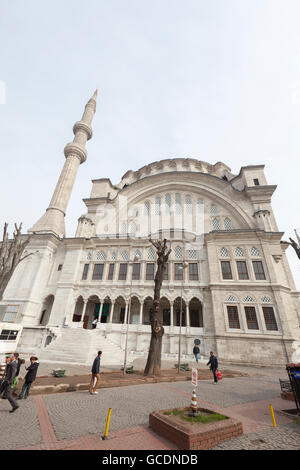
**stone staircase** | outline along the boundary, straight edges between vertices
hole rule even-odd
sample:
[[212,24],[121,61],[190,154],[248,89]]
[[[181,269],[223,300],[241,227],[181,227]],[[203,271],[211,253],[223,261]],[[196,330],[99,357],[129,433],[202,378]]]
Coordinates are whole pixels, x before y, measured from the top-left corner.
[[[39,351],[39,360],[50,362],[70,363],[90,365],[97,354],[98,350],[103,351],[103,364],[105,361],[105,365],[122,365],[124,360],[124,351],[117,345],[106,338],[101,330],[91,330],[71,328],[62,328],[60,336],[52,341],[49,345]],[[128,357],[128,362],[130,362],[130,357]]]

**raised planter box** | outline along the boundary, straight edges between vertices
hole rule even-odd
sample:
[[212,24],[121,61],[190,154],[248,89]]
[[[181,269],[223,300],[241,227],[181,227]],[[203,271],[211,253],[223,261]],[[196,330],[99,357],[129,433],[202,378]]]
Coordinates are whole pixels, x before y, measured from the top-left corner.
[[[176,444],[180,450],[202,450],[211,448],[226,440],[242,435],[243,433],[242,423],[234,419],[227,417],[224,420],[205,424],[201,423],[191,423],[179,422],[172,417],[163,413],[173,410],[162,410],[153,412],[149,416],[149,425],[156,433]],[[210,413],[213,411],[210,410],[199,408],[200,412]]]

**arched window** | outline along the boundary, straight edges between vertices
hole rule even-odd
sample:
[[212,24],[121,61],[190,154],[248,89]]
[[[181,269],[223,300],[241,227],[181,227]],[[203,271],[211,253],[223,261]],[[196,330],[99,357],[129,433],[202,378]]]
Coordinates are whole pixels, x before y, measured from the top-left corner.
[[131,222],[129,226],[129,233],[131,236],[135,235],[137,227],[136,226],[135,222]]
[[96,259],[98,260],[102,260],[104,261],[106,260],[106,256],[104,252],[102,251],[98,251],[96,255]]
[[192,200],[190,195],[186,195],[185,198],[185,208],[186,214],[192,214]]
[[213,230],[220,230],[220,223],[219,219],[215,218],[212,221],[212,226]]
[[218,210],[217,212],[217,206],[214,204],[212,204],[210,208],[210,212],[213,216],[213,214],[217,214]]
[[220,251],[220,257],[224,258],[229,257],[229,251],[226,249],[228,248],[222,247]]
[[244,250],[242,248],[238,247],[236,248],[235,249],[235,256],[238,257],[244,257]]
[[160,215],[161,211],[161,199],[160,197],[156,197],[155,202],[155,215]]
[[122,260],[127,261],[129,260],[129,255],[127,251],[125,250],[121,252],[121,256]]
[[255,257],[259,257],[260,256],[260,252],[259,251],[256,247],[252,247],[251,250],[251,256]]
[[153,248],[152,247],[150,248],[149,249],[147,253],[147,259],[150,260],[154,260],[155,258],[155,252]]
[[181,195],[180,193],[176,193],[175,196],[175,211],[177,215],[181,215],[182,213],[182,208]]
[[122,223],[121,224],[121,234],[126,234],[126,223],[124,222]]
[[166,194],[165,197],[165,203],[166,209],[165,207],[166,213],[166,214],[170,214],[171,212],[171,196],[170,194]]
[[149,216],[150,212],[150,202],[148,201],[147,200],[144,204],[144,214],[145,216]]
[[176,246],[174,251],[175,255],[175,258],[178,259],[182,259],[182,247],[178,246]]
[[232,223],[230,218],[226,217],[224,220],[224,226],[225,230],[232,230]]

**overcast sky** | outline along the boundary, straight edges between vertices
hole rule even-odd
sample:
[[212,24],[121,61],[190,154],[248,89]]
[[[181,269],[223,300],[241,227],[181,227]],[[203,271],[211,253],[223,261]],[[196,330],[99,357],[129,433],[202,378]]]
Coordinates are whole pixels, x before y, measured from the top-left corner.
[[[189,157],[214,163],[221,160],[237,174],[241,166],[264,163],[268,183],[279,185],[273,197],[273,207],[279,227],[286,240],[300,224],[298,213],[300,186],[300,55],[300,0],[84,0],[43,0],[0,0],[0,103],[0,155],[1,159],[0,212],[0,227],[7,220],[12,231],[14,222],[22,222],[25,232],[32,226],[47,208],[64,162],[63,148],[73,137],[73,123],[81,118],[84,106],[97,87],[99,91],[97,111],[93,122],[94,136],[88,143],[88,160],[80,166],[66,216],[67,236],[74,236],[78,217],[87,211],[82,199],[90,196],[91,179],[107,177],[117,184],[128,169],[135,170],[151,162],[171,157]],[[300,263],[290,246],[288,256],[298,288],[300,288]]]

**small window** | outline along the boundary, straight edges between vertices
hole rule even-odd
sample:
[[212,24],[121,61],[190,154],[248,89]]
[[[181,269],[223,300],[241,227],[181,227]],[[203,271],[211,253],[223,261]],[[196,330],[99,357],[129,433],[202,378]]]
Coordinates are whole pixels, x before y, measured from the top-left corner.
[[196,263],[189,263],[189,279],[192,280],[198,280],[198,264]]
[[140,263],[134,263],[133,265],[132,276],[132,280],[140,280]]
[[114,269],[114,265],[113,263],[109,265],[108,280],[113,280]]
[[247,269],[247,265],[245,261],[237,261],[237,265],[238,275],[240,280],[248,280],[249,278],[248,272]]
[[119,278],[119,280],[126,280],[127,276],[127,265],[128,267],[127,263],[120,263]]
[[6,307],[6,311],[3,320],[3,322],[12,323],[14,323],[16,320],[20,305],[9,305]]
[[16,330],[2,330],[0,336],[0,340],[5,340],[12,341],[16,340],[18,333],[18,331]]
[[256,177],[254,180],[253,178],[254,185],[258,186],[259,185],[260,185],[259,181]]
[[245,311],[246,318],[247,322],[248,329],[257,330],[259,329],[257,320],[256,311],[255,307],[250,306],[248,307],[244,307]]
[[264,280],[266,279],[264,271],[262,262],[260,261],[253,261],[253,266],[256,280]]
[[92,280],[102,280],[104,267],[104,264],[95,264],[93,273]]
[[240,325],[238,313],[238,307],[236,306],[227,306],[228,320],[229,324],[229,328],[240,329]]
[[90,264],[85,264],[84,267],[83,271],[82,280],[86,280],[88,275],[89,265]]
[[231,268],[230,261],[221,261],[222,275],[224,280],[225,279],[232,279],[232,273]]
[[278,328],[274,312],[273,307],[262,307],[265,321],[267,331],[268,330],[278,331]]
[[60,264],[58,266],[58,271],[61,271],[62,270],[62,266],[64,265]]
[[154,278],[154,263],[147,263],[146,266],[146,280],[153,280]]

